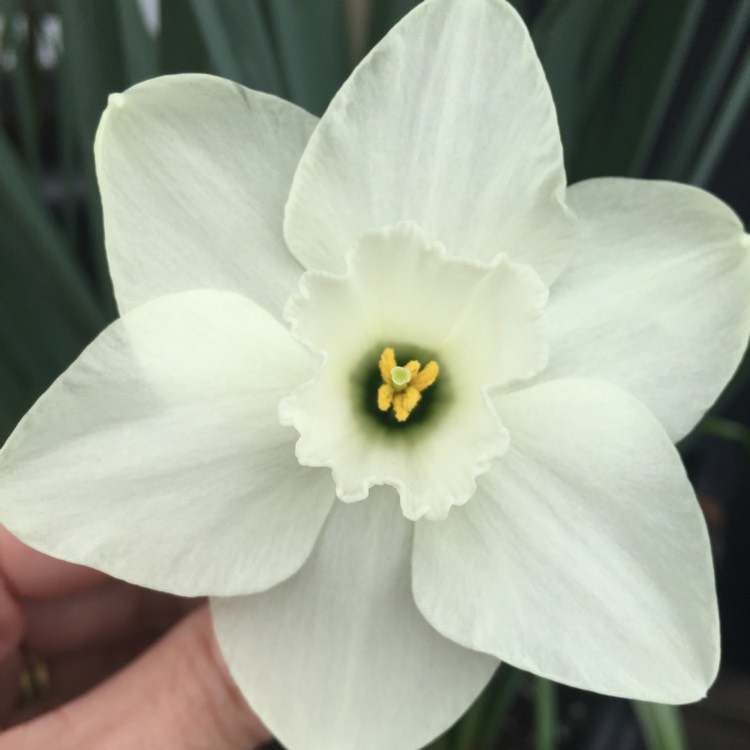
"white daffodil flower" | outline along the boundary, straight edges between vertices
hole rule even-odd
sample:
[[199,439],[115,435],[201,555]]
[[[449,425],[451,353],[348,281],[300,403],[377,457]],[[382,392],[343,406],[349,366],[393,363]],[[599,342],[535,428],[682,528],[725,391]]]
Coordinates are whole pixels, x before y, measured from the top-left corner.
[[291,750],[413,750],[442,732],[469,706],[501,662],[598,692],[674,704],[700,699],[717,673],[719,642],[713,571],[705,524],[673,443],[685,435],[720,393],[739,363],[750,332],[750,243],[733,211],[704,191],[666,182],[598,178],[567,188],[553,102],[526,29],[512,8],[500,0],[428,0],[391,31],[346,82],[320,121],[291,104],[208,75],[155,78],[111,98],[95,144],[110,268],[121,314],[36,403],[8,441],[0,457],[0,519],[13,533],[40,550],[135,583],[183,595],[211,595],[216,634],[235,681],[263,721]]

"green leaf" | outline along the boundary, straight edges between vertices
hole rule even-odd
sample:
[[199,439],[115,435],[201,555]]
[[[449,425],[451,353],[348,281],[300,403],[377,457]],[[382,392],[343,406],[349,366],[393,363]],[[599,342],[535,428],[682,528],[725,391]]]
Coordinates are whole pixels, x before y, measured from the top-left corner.
[[68,58],[63,55],[58,62],[58,91],[57,110],[59,115],[57,134],[59,154],[59,172],[62,189],[62,219],[68,243],[73,248],[79,247],[80,240],[77,192],[78,162],[78,141],[74,95],[72,89],[72,73],[66,69],[69,64]]
[[372,47],[404,16],[418,5],[421,0],[375,0],[371,6],[371,14],[368,38],[368,47]]
[[685,736],[679,709],[673,706],[633,701],[633,707],[637,718],[640,724],[646,743],[647,750],[686,750]]
[[5,439],[20,418],[60,372],[67,366],[98,331],[101,324],[99,318],[81,319],[81,311],[75,288],[67,284],[68,275],[59,276],[56,259],[38,255],[39,248],[28,235],[15,232],[11,207],[4,201],[0,201],[0,224],[9,230],[0,235],[0,399],[0,444]]
[[718,417],[708,417],[701,423],[701,430],[706,434],[740,444],[750,455],[750,428],[740,423],[730,420]]
[[576,178],[610,174],[634,174],[635,152],[652,138],[645,133],[661,123],[663,103],[660,98],[671,95],[671,78],[665,72],[678,56],[675,52],[676,41],[688,6],[694,0],[672,0],[655,3],[647,0],[640,4],[616,56],[611,58],[605,85],[598,92],[595,106],[589,110],[584,131],[581,136],[581,151],[576,157]]
[[556,685],[548,680],[540,677],[534,677],[535,686],[534,707],[534,750],[554,750],[557,745],[557,731],[558,717]]
[[1,446],[25,412],[28,404],[33,403],[33,398],[25,393],[27,388],[21,378],[11,371],[8,361],[8,356],[2,346],[2,341],[0,337],[0,393],[4,394],[0,402],[0,444]]
[[689,181],[695,185],[706,186],[711,179],[750,101],[750,48],[744,56],[717,115],[709,130],[704,147],[699,154],[696,164],[690,175]]
[[[39,119],[36,98],[32,83],[32,74],[34,70],[34,17],[29,13],[24,14],[21,4],[16,0],[1,0],[0,5],[0,12],[6,20],[5,39],[5,48],[15,56],[15,63],[10,72],[11,81],[16,107],[16,111],[20,128],[20,137],[23,155],[34,179],[41,183],[42,176],[41,159],[41,148],[38,124]],[[25,16],[28,21],[28,34],[24,41],[20,42],[14,30],[14,20]]]
[[497,684],[494,688],[490,687],[489,700],[489,709],[482,728],[482,742],[478,745],[484,750],[492,750],[500,732],[503,727],[526,676],[521,670],[504,663],[498,672]]
[[73,109],[79,153],[82,157],[95,280],[101,303],[112,317],[115,313],[115,307],[104,247],[104,237],[100,198],[95,174],[93,146],[96,129],[110,93],[123,90],[127,84],[122,63],[122,52],[115,4],[93,0],[59,0],[59,8],[63,23],[65,61],[59,72],[70,79],[62,86],[71,98],[69,104]]
[[720,95],[724,88],[734,63],[750,28],[750,3],[740,0],[727,20],[717,41],[710,60],[702,69],[695,85],[689,93],[682,115],[676,123],[674,130],[665,146],[665,154],[660,165],[659,174],[669,179],[687,179],[690,164],[695,158],[701,137],[705,132],[710,118],[715,112]]
[[161,0],[161,30],[156,40],[160,73],[165,74],[174,74],[186,72],[199,72],[204,73],[215,72],[210,62],[203,35],[198,25],[196,17],[186,5],[185,0]]
[[451,750],[450,731],[444,734],[434,741],[428,746],[428,750]]
[[287,95],[278,60],[270,38],[269,29],[262,6],[259,2],[246,2],[242,0],[213,0],[209,2],[202,0],[191,0],[191,5],[204,39],[211,61],[220,75],[253,88],[282,96]]
[[100,330],[104,319],[89,290],[72,260],[72,255],[63,236],[47,211],[27,173],[15,153],[4,132],[0,130],[0,205],[3,209],[4,223],[8,236],[2,250],[9,254],[8,242],[11,236],[23,244],[22,262],[29,273],[39,275],[39,269],[44,269],[44,278],[63,296],[66,311],[84,336]]
[[532,28],[532,37],[550,86],[555,104],[563,142],[567,152],[574,150],[577,117],[577,106],[582,88],[582,62],[598,8],[589,2],[576,0],[568,3],[548,3]]
[[130,85],[158,75],[156,46],[155,42],[148,32],[138,3],[133,0],[116,0],[116,4],[128,83]]
[[555,100],[568,171],[572,182],[589,175],[579,168],[580,153],[591,141],[591,126],[602,104],[602,94],[611,84],[627,33],[643,0],[621,0],[613,4],[605,0],[570,0],[566,2],[548,3],[531,27],[532,35]]
[[663,68],[655,95],[643,128],[631,165],[630,174],[639,175],[644,173],[662,127],[669,105],[673,98],[689,51],[706,4],[706,0],[689,0],[686,7],[673,40],[669,56]]
[[457,726],[455,730],[456,737],[455,750],[493,750],[525,677],[524,673],[509,665],[503,665],[494,679],[464,718]]
[[316,0],[315,4],[306,0],[273,0],[266,5],[279,54],[280,62],[291,101],[320,116],[349,73],[349,57],[345,16],[341,0]]
[[201,0],[190,0],[196,18],[198,27],[201,31],[212,63],[220,76],[239,82],[244,78],[242,67],[236,57],[221,15],[218,4]]
[[532,3],[528,0],[509,0],[510,3],[518,12],[525,20],[528,20],[528,16],[530,12]]
[[463,717],[447,732],[429,746],[429,750],[494,750],[499,736],[525,677],[523,672],[509,665],[502,665],[493,679]]

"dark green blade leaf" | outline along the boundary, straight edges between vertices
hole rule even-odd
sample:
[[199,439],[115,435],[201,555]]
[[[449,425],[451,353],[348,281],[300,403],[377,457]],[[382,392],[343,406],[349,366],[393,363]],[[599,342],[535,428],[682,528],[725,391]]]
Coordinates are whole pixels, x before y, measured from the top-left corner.
[[503,664],[500,669],[497,686],[491,693],[489,711],[482,729],[482,741],[479,746],[484,750],[492,750],[499,733],[507,718],[515,700],[524,682],[526,675],[518,669],[507,664]]
[[595,104],[587,114],[585,131],[580,140],[581,150],[576,156],[576,178],[608,174],[632,174],[636,151],[649,141],[651,136],[646,137],[646,128],[658,127],[662,118],[662,97],[671,95],[671,78],[665,74],[671,60],[676,59],[675,47],[676,39],[690,0],[671,0],[663,3],[641,2],[621,47],[608,70],[606,85],[600,86]]
[[577,104],[582,85],[581,75],[584,52],[598,9],[590,3],[579,0],[568,3],[549,3],[540,15],[532,30],[533,40],[547,77],[555,103],[564,146],[567,152],[574,150],[575,125],[578,119]]
[[528,15],[529,15],[532,3],[528,0],[509,0],[510,4],[514,6],[514,7],[524,19],[528,22]]
[[160,74],[173,74],[187,72],[214,72],[210,62],[204,41],[195,16],[184,0],[161,0],[161,30],[157,38],[157,48]]
[[18,0],[1,0],[0,5],[0,12],[6,19],[5,41],[7,50],[15,56],[15,64],[10,73],[15,103],[15,108],[20,128],[20,138],[24,158],[34,178],[41,183],[42,176],[41,161],[41,146],[39,136],[37,103],[32,83],[32,75],[34,71],[33,56],[34,31],[33,26],[34,19],[27,14],[28,32],[26,39],[21,41],[14,32],[14,19],[22,18],[22,6]]
[[215,0],[208,2],[201,0],[191,0],[191,5],[204,39],[212,63],[220,75],[256,89],[283,96],[287,93],[283,80],[278,60],[270,38],[269,29],[260,3],[241,0]]
[[78,145],[77,122],[71,72],[62,70],[69,65],[69,60],[63,55],[58,62],[58,97],[57,108],[59,120],[57,133],[59,154],[59,172],[62,189],[62,220],[69,245],[74,248],[79,247],[80,237],[79,226],[78,185]]
[[116,7],[113,3],[101,3],[94,0],[59,0],[59,8],[63,22],[65,64],[60,69],[61,75],[70,76],[65,88],[70,92],[74,109],[79,152],[82,156],[95,278],[100,300],[110,315],[114,315],[115,308],[104,248],[104,240],[100,198],[94,169],[93,146],[96,129],[110,93],[123,90],[127,84],[122,64],[122,55]]
[[739,444],[750,454],[750,428],[741,423],[730,420],[724,418],[709,416],[701,423],[701,431],[706,434]]
[[3,395],[0,405],[0,445],[2,445],[34,399],[31,395],[27,393],[28,388],[24,384],[23,377],[11,371],[8,354],[2,349],[2,340],[0,340],[0,391]]
[[240,82],[243,78],[243,72],[239,62],[236,57],[230,41],[228,31],[225,26],[217,4],[204,2],[204,0],[191,0],[191,4],[200,29],[203,34],[204,41],[209,53],[210,59],[217,73],[223,77]]
[[732,14],[727,20],[714,50],[711,58],[703,68],[684,108],[684,113],[678,122],[666,145],[666,152],[660,165],[659,174],[670,179],[687,179],[690,162],[694,159],[701,138],[716,107],[740,48],[750,29],[750,3],[739,0]]
[[61,270],[54,258],[46,257],[31,236],[15,232],[14,220],[5,201],[0,201],[0,225],[9,229],[0,238],[0,387],[0,442],[1,444],[24,413],[53,380],[75,357],[99,330],[101,323],[96,313],[86,314],[84,307],[88,293],[84,292],[78,297],[77,283],[69,284],[70,276]]
[[28,273],[38,275],[39,269],[44,269],[44,277],[63,295],[66,312],[85,337],[101,328],[103,321],[100,311],[94,302],[91,293],[72,260],[72,254],[65,240],[38,196],[28,176],[4,133],[0,130],[0,201],[4,214],[3,226],[7,228],[7,235],[16,237],[23,246],[23,257]]
[[368,47],[372,47],[404,16],[419,4],[420,0],[376,0],[371,7],[371,14],[368,39]]
[[586,175],[578,165],[581,150],[590,142],[590,126],[601,104],[602,92],[611,81],[624,39],[631,27],[642,0],[621,0],[615,5],[603,0],[572,0],[562,3],[548,3],[533,24],[531,32],[555,101],[568,170],[572,182]]
[[685,736],[679,709],[673,706],[633,701],[633,707],[641,727],[646,743],[647,750],[686,750]]
[[455,742],[452,750],[493,750],[510,711],[512,704],[517,696],[524,679],[524,673],[509,665],[502,665],[496,677],[455,729]]
[[642,175],[645,171],[665,119],[668,108],[672,100],[689,51],[693,41],[707,0],[688,0],[687,4],[671,47],[670,53],[660,77],[659,84],[639,140],[631,165],[630,175]]
[[555,684],[541,677],[535,677],[534,720],[534,750],[554,750],[557,745],[557,728],[558,720],[557,697],[557,689]]
[[155,41],[147,31],[143,17],[138,4],[132,0],[116,0],[120,31],[128,83],[130,85],[157,75],[158,71]]
[[711,179],[747,107],[750,100],[750,48],[746,52],[718,113],[709,130],[705,145],[698,156],[696,164],[690,175],[689,181],[695,185],[706,186]]
[[346,24],[343,6],[340,0],[317,0],[314,4],[304,0],[273,0],[266,5],[279,52],[279,57],[291,100],[316,115],[322,114],[333,96],[349,73],[349,55],[346,39]]
[[513,703],[517,696],[526,675],[521,671],[509,665],[503,665],[493,679],[463,717],[448,731],[429,746],[429,750],[494,750],[501,731]]

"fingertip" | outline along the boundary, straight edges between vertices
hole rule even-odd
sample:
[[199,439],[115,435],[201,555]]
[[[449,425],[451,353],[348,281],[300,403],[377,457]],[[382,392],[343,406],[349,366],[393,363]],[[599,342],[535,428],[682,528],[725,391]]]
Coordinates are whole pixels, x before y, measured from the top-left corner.
[[54,558],[36,550],[22,542],[4,527],[0,525],[0,568],[11,593],[20,598],[44,598],[67,594],[99,584],[108,579],[104,573],[79,565]]
[[270,739],[270,735],[236,688],[221,657],[214,635],[208,608],[204,606],[190,614],[157,643],[122,671],[85,695],[55,710],[3,734],[2,750],[25,750],[32,747],[54,747],[58,750],[78,750],[82,747],[110,748],[116,750],[137,747],[157,747],[161,750],[196,750],[209,747],[213,750],[236,750],[240,748],[257,748]]
[[200,685],[203,696],[202,702],[214,717],[214,727],[218,736],[222,736],[227,749],[237,747],[257,747],[271,739],[271,735],[252,710],[234,681],[224,660],[214,633],[209,607],[202,606],[186,618],[181,625],[189,641],[185,647],[186,653],[192,653],[195,658],[190,663],[193,684]]
[[0,662],[4,661],[18,646],[21,640],[23,632],[23,619],[20,607],[8,590],[1,575],[0,577]]

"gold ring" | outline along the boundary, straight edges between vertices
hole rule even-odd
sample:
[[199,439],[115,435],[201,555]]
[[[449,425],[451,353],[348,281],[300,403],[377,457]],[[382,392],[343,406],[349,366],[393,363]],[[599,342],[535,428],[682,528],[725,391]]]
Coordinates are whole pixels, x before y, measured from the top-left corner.
[[19,680],[19,697],[18,701],[21,708],[26,708],[45,699],[49,695],[51,686],[49,668],[44,660],[34,654],[24,654],[24,665]]

